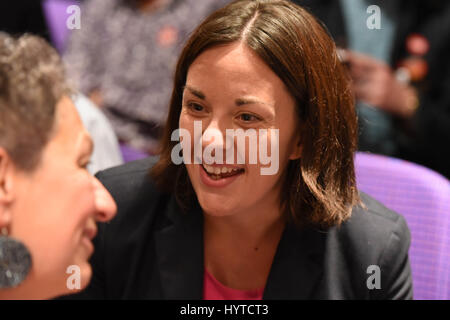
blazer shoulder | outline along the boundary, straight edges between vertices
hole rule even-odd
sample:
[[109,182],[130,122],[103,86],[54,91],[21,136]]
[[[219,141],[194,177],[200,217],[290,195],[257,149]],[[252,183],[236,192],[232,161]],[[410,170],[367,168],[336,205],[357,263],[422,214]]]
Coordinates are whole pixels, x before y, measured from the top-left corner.
[[351,248],[357,248],[356,252],[360,258],[359,263],[366,267],[368,265],[377,266],[381,273],[382,290],[369,290],[369,294],[372,299],[411,299],[413,295],[412,282],[412,277],[408,254],[411,242],[411,235],[405,218],[401,215],[387,208],[379,202],[366,194],[362,193],[360,195],[366,208],[356,207],[347,225],[348,236],[354,244]]
[[144,184],[153,184],[149,175],[149,171],[158,160],[158,157],[151,157],[131,162],[104,170],[97,173],[96,176],[113,196],[116,200],[121,199],[121,195],[125,195],[129,192],[140,188]]
[[[343,296],[368,299],[407,299],[412,297],[412,284],[408,253],[410,242],[410,233],[405,220],[401,215],[387,208],[381,203],[364,193],[360,193],[360,197],[364,206],[355,206],[349,219],[339,226],[333,227],[324,234],[325,242],[326,269],[327,279],[333,279],[331,292],[339,297]],[[381,274],[381,290],[370,290],[367,284],[368,278],[372,272],[372,268],[377,268]]]
[[410,232],[404,217],[390,209],[386,208],[383,204],[364,193],[360,193],[361,200],[365,207],[357,206],[353,209],[352,216],[338,228],[331,232],[334,235],[330,238],[337,242],[340,250],[344,256],[353,257],[354,262],[363,265],[368,265],[373,264],[381,266],[389,266],[395,264],[397,260],[407,259],[411,238]]
[[362,202],[365,206],[365,208],[359,206],[355,208],[352,214],[354,215],[354,220],[364,219],[370,222],[366,225],[375,227],[380,226],[385,231],[395,231],[399,232],[408,233],[409,231],[408,227],[407,227],[405,218],[400,214],[388,208],[383,204],[370,196],[360,191],[360,195]]
[[342,230],[349,236],[356,238],[362,238],[369,242],[374,242],[380,244],[384,243],[393,234],[394,234],[409,244],[410,238],[410,233],[405,218],[398,213],[388,208],[381,203],[365,193],[361,192],[360,194],[361,200],[364,206],[356,206],[353,210],[350,219],[342,225]]
[[117,166],[97,172],[96,176],[101,180],[124,175],[137,174],[143,171],[149,171],[158,160],[160,158],[157,156],[150,156],[150,157],[135,161],[126,163],[122,165]]

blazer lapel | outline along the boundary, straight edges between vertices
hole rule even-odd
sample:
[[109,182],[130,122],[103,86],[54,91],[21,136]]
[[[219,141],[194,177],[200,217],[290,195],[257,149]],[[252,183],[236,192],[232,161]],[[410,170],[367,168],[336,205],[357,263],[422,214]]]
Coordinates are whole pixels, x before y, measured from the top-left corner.
[[310,299],[313,297],[314,289],[321,278],[323,271],[324,242],[325,238],[321,233],[311,230],[301,230],[297,229],[293,226],[288,226],[285,230],[279,244],[268,279],[264,293],[263,299],[290,299],[294,300]]
[[[201,209],[197,202],[195,207],[187,213],[182,213],[174,198],[171,198],[167,216],[170,220],[170,224],[155,233],[155,240],[157,263],[160,275],[162,291],[162,299],[176,299],[199,300],[203,298],[203,280],[204,268],[203,245],[203,218]],[[287,226],[279,243],[269,275],[263,299],[310,299],[322,274],[324,243],[325,237],[321,233],[307,229],[302,231],[297,229],[293,226]]]
[[173,196],[169,205],[167,217],[171,220],[171,224],[155,233],[155,243],[156,247],[157,263],[160,274],[163,299],[192,299],[197,300],[203,298],[203,274],[204,270],[203,257],[203,218],[202,213],[198,205],[188,212],[182,213]]

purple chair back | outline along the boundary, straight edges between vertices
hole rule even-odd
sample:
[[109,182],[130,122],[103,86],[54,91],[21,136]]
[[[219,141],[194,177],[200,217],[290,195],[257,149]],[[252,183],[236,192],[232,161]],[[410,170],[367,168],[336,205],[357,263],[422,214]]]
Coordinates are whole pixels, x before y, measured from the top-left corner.
[[381,202],[387,207],[403,215],[406,220],[411,232],[411,245],[409,253],[412,272],[415,299],[439,300],[450,299],[450,182],[443,176],[427,168],[402,160],[389,157],[357,152],[355,159],[356,175],[358,188]]
[[79,5],[79,2],[75,0],[45,0],[43,3],[43,9],[52,42],[55,47],[60,53],[63,52],[65,43],[70,31],[66,25],[66,21],[69,15],[66,11],[70,5]]
[[150,156],[150,155],[142,151],[133,148],[125,144],[120,144],[120,148],[124,162],[128,162],[142,159]]

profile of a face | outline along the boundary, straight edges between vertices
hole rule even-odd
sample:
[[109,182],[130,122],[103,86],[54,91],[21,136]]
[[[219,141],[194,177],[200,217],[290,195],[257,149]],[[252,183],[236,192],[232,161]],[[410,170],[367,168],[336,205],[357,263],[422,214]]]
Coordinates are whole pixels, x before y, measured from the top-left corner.
[[[43,149],[39,165],[31,172],[25,172],[18,169],[11,169],[9,180],[11,183],[9,203],[2,203],[3,217],[9,216],[9,236],[18,239],[25,244],[31,253],[32,265],[30,272],[24,282],[14,289],[20,298],[47,298],[72,293],[87,286],[90,280],[92,271],[88,261],[94,250],[91,240],[97,233],[96,221],[107,221],[113,218],[116,212],[116,204],[108,192],[95,177],[91,176],[86,169],[93,148],[91,139],[81,123],[75,107],[69,98],[63,97],[57,105],[53,131],[50,139]],[[75,271],[79,277],[79,287],[68,285],[68,279]]]
[[[192,139],[189,147],[193,150],[199,137],[195,137],[194,122],[200,121],[203,132],[202,150],[217,142],[205,137],[206,130],[213,130],[221,132],[223,137],[227,136],[226,131],[230,129],[247,131],[253,128],[257,133],[259,141],[267,138],[267,149],[278,151],[278,169],[275,174],[261,175],[261,167],[265,166],[258,160],[256,164],[249,163],[249,152],[262,147],[260,142],[256,147],[250,145],[250,139],[246,139],[245,152],[245,163],[239,165],[235,159],[239,151],[234,140],[233,151],[235,158],[232,165],[214,164],[208,167],[203,158],[201,164],[192,162],[186,165],[189,177],[201,206],[206,214],[217,216],[228,216],[258,211],[258,207],[266,209],[277,204],[284,170],[290,160],[298,159],[301,155],[300,137],[294,99],[282,81],[259,56],[243,43],[237,42],[210,48],[199,55],[189,67],[183,95],[182,109],[179,120],[179,128],[188,130]],[[226,162],[227,145],[222,142],[219,147],[223,149],[223,163]],[[210,173],[220,169],[221,173],[226,172],[221,177]],[[268,134],[265,138],[258,133],[264,128]],[[276,128],[278,132],[278,140],[270,139],[274,134]],[[260,156],[260,150],[255,153]],[[277,143],[275,147],[270,144]]]

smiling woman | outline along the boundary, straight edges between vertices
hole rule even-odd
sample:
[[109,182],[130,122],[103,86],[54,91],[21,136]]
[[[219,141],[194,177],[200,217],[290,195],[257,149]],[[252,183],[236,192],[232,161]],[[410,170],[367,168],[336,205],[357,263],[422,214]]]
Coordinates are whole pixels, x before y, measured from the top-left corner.
[[96,178],[92,177],[86,170],[93,148],[91,138],[82,125],[65,84],[63,69],[58,55],[44,40],[34,36],[26,35],[16,39],[2,33],[0,37],[0,228],[2,232],[0,236],[0,299],[36,299],[49,298],[71,292],[71,287],[67,285],[68,271],[74,266],[79,273],[78,289],[86,287],[91,277],[91,269],[88,260],[93,251],[92,240],[97,232],[96,221],[107,221],[115,215],[116,206],[110,195]]
[[[264,181],[257,185],[267,187],[266,194],[273,186],[273,181],[283,180],[282,187],[270,193],[280,204],[287,218],[294,220],[299,224],[310,224],[324,227],[339,224],[348,218],[352,208],[357,202],[353,162],[353,153],[356,147],[356,118],[348,80],[342,66],[338,61],[334,43],[317,21],[303,9],[285,2],[273,1],[247,2],[238,1],[215,13],[223,17],[213,15],[198,28],[187,44],[179,59],[168,120],[162,144],[161,159],[152,170],[154,179],[165,189],[173,190],[172,177],[176,176],[185,177],[176,180],[175,188],[181,185],[181,193],[186,196],[185,185],[196,182],[191,173],[189,181],[184,171],[189,170],[189,166],[175,166],[169,157],[174,145],[169,136],[177,127],[184,128],[189,118],[202,120],[203,128],[212,127],[222,131],[233,128],[273,128],[280,129],[280,174],[267,186]],[[234,102],[235,109],[228,107]],[[193,200],[186,197],[186,203]]]
[[[411,298],[412,292],[408,255],[409,233],[404,219],[356,189],[353,156],[356,145],[356,116],[345,70],[339,61],[333,41],[313,16],[299,6],[284,0],[238,0],[213,13],[193,32],[178,60],[171,103],[159,157],[147,159],[102,172],[98,176],[119,204],[118,218],[99,229],[98,245],[103,249],[93,255],[94,280],[80,297],[91,298],[214,299],[396,299]],[[256,133],[257,139],[245,136],[244,162],[240,164],[235,156],[224,165],[223,158],[230,149],[236,151],[239,138],[227,144],[222,137],[228,136],[229,130]],[[260,169],[268,164],[259,156],[255,164],[250,161],[252,149],[276,150],[279,155],[279,167],[274,174],[263,175]],[[172,156],[178,142],[172,137],[176,130],[194,138],[181,144],[185,163],[174,163]],[[373,292],[368,284],[368,266],[380,266],[382,289]],[[213,145],[214,163],[207,162],[203,152]],[[201,154],[187,152],[198,147]]]

